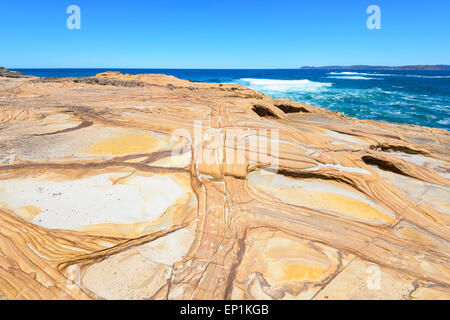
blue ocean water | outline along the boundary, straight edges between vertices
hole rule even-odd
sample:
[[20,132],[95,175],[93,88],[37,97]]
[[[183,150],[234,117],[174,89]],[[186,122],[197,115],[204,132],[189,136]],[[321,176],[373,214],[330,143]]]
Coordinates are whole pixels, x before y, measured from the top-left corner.
[[222,69],[14,69],[28,75],[47,77],[91,76],[109,70],[132,74],[147,73],[162,73],[175,76],[179,78],[207,82],[243,84],[275,98],[289,98],[293,100],[314,105],[343,113],[344,115],[363,119],[383,120],[391,122],[413,124],[450,130],[450,71],[404,70],[336,70],[274,69],[261,70],[251,69],[242,70]]

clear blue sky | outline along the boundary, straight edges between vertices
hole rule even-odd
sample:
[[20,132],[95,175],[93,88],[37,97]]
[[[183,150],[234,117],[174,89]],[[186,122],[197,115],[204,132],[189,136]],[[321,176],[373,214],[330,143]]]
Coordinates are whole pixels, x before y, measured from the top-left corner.
[[[294,68],[304,65],[332,65],[364,64],[387,65],[424,64],[450,64],[450,0],[296,0],[190,0],[119,0],[52,0],[1,0],[0,5],[0,65],[11,68],[48,67],[197,68]],[[66,26],[66,7],[76,3],[81,9],[81,30],[69,30]],[[371,3],[381,7],[381,30],[369,30],[366,26],[367,15],[366,10]]]

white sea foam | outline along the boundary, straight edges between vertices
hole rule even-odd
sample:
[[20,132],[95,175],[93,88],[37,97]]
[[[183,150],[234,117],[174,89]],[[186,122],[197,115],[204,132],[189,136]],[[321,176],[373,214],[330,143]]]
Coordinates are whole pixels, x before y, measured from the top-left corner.
[[450,78],[450,76],[434,76],[418,75],[405,75],[408,77],[424,78],[429,79],[435,79]]
[[354,76],[398,76],[395,74],[375,73],[370,73],[356,72],[329,72],[328,75],[335,75]]
[[331,72],[328,74],[333,75],[362,75],[360,74],[365,75],[368,73],[349,72]]
[[329,75],[337,75],[358,76],[384,76],[405,77],[425,78],[430,79],[439,79],[450,78],[450,76],[444,75],[429,75],[409,74],[405,74],[377,73],[372,73],[344,72],[330,72]]
[[329,76],[328,78],[340,79],[353,80],[383,80],[383,78],[375,78],[360,76]]
[[299,80],[284,80],[266,79],[246,78],[242,78],[241,81],[245,82],[250,83],[250,87],[257,90],[285,91],[315,91],[322,88],[331,87],[333,83],[316,82],[305,79]]

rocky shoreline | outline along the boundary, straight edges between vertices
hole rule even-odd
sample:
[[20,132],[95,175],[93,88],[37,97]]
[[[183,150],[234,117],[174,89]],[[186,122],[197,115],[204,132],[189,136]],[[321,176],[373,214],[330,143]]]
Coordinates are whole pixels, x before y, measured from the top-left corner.
[[11,71],[3,67],[0,67],[0,77],[18,78],[25,77],[21,72],[15,71]]
[[450,299],[450,293],[450,179],[450,132],[440,129],[350,118],[321,108],[284,99],[274,99],[241,85],[192,82],[161,74],[125,75],[115,72],[107,72],[94,77],[72,78],[0,77],[0,296],[9,299]]

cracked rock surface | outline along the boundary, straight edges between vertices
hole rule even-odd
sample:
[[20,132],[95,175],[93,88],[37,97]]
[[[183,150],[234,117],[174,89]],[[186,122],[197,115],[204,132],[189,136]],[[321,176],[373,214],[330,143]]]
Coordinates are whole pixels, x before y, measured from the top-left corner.
[[86,78],[0,78],[0,298],[11,299],[450,299],[450,293],[450,148],[450,133],[446,130],[349,118],[334,112],[285,99],[274,99],[240,85],[199,83],[156,74],[135,76],[109,72]]

